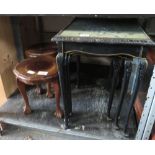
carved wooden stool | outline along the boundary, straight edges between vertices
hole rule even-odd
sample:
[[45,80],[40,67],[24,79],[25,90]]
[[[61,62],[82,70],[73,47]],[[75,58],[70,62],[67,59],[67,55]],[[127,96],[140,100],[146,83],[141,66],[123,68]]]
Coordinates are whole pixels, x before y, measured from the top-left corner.
[[40,56],[45,55],[51,55],[52,57],[56,57],[56,50],[57,48],[55,43],[39,43],[34,45],[33,45],[26,50],[25,53],[25,54],[27,58],[31,58]]
[[[26,57],[28,58],[32,58],[40,56],[44,56],[44,55],[48,56],[49,55],[55,58],[56,58],[56,52],[57,46],[56,48],[56,43],[52,42],[54,43],[49,42],[51,43],[40,43],[33,45],[26,50],[25,53]],[[51,92],[51,84],[49,81],[47,84],[47,90],[46,95],[49,97],[53,97],[53,94]],[[42,86],[37,85],[37,86],[36,90],[37,94],[42,94],[43,90],[41,87]]]
[[17,81],[17,85],[20,92],[24,99],[25,103],[24,110],[24,114],[28,114],[31,113],[31,110],[26,92],[25,87],[26,84],[31,85],[36,85],[45,82],[50,82],[52,83],[55,94],[56,104],[56,109],[55,116],[59,118],[62,118],[63,113],[60,107],[60,91],[58,79],[57,65],[56,64],[55,58],[54,58],[50,56],[39,56],[39,57],[27,59],[16,65],[15,69],[13,71],[16,77]]

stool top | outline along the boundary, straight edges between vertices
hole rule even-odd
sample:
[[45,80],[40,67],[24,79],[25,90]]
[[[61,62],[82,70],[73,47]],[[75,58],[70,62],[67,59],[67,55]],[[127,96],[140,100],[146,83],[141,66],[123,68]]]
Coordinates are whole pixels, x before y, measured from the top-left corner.
[[16,65],[14,70],[13,71],[17,78],[23,82],[29,84],[33,84],[45,81],[49,81],[56,77],[57,77],[57,67],[55,58],[54,58],[50,56],[39,56],[39,57],[27,59],[23,61]]
[[56,55],[56,50],[57,48],[55,43],[40,43],[33,45],[26,50],[25,53],[28,58],[31,57],[36,57],[42,55],[50,55],[55,57]]

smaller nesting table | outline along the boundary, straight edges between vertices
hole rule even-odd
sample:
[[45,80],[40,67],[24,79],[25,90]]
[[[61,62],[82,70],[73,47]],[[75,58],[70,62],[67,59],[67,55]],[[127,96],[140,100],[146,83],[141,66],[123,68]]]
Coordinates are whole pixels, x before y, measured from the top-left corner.
[[45,82],[50,82],[52,83],[55,94],[56,104],[56,109],[55,116],[59,118],[63,117],[63,113],[60,106],[60,91],[58,79],[57,68],[56,62],[54,57],[48,56],[39,56],[39,57],[27,59],[16,65],[13,71],[16,77],[17,81],[17,85],[20,92],[24,99],[25,103],[24,110],[24,114],[28,114],[31,113],[31,109],[29,103],[25,88],[25,85],[34,85],[39,84]]

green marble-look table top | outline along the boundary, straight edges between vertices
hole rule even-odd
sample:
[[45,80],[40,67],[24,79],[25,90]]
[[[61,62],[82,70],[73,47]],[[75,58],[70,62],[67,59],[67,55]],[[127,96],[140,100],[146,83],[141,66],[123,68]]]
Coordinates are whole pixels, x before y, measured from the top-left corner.
[[144,31],[138,23],[136,22],[124,20],[125,21],[117,20],[97,19],[91,19],[84,18],[82,19],[78,18],[80,19],[75,19],[68,27],[58,33],[52,40],[57,41],[62,41],[81,42],[93,42],[112,43],[124,43],[131,44],[150,45],[154,45],[154,43]]

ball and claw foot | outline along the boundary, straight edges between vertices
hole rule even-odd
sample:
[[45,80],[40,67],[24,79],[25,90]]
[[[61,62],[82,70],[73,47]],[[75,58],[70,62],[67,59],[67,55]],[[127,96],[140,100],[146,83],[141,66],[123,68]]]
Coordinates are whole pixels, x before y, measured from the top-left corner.
[[30,107],[28,107],[24,106],[23,111],[25,115],[27,115],[31,113],[32,112]]
[[60,109],[61,110],[56,110],[56,112],[54,114],[56,118],[63,118],[64,114],[62,110]]

